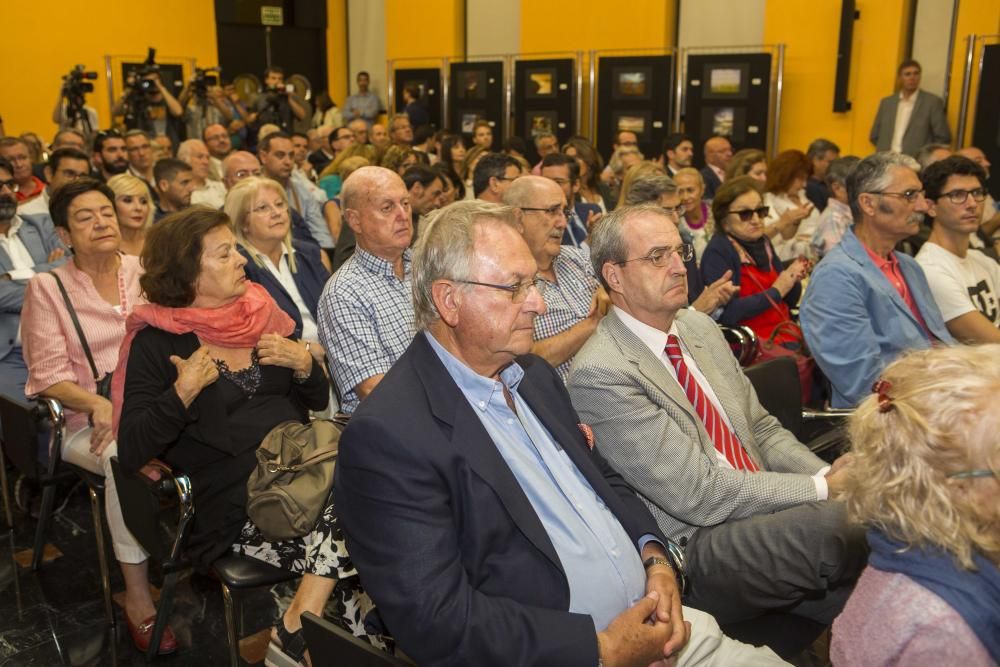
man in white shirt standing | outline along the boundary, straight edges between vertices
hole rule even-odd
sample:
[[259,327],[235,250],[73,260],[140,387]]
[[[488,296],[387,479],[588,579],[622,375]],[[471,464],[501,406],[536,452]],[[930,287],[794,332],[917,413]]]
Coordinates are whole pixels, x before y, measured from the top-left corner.
[[893,151],[915,156],[921,147],[930,143],[951,144],[951,135],[942,98],[920,89],[921,67],[916,60],[906,60],[898,68],[899,92],[882,99],[871,130],[870,139],[878,151]]
[[927,214],[933,221],[930,237],[916,256],[927,278],[931,291],[950,333],[964,343],[1000,343],[1000,264],[978,250],[970,249],[970,237],[979,226],[986,197],[985,172],[981,166],[963,156],[952,156],[931,165],[920,174],[929,207]]

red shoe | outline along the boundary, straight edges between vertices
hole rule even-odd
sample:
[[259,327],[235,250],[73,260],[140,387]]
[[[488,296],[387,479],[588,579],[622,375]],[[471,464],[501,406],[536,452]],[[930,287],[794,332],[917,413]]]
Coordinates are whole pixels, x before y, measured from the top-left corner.
[[[156,619],[156,615],[151,616],[137,626],[133,624],[127,613],[124,613],[128,629],[135,646],[141,653],[145,654],[149,647]],[[177,643],[176,638],[169,624],[167,624],[162,634],[159,646],[158,655],[171,654],[177,650]]]

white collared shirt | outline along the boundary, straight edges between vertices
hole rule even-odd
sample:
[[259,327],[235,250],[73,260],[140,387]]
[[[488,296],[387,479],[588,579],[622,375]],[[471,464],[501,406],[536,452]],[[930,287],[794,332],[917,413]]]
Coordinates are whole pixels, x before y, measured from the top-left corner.
[[902,145],[903,137],[909,124],[916,101],[920,91],[918,90],[907,100],[901,91],[899,94],[899,99],[890,149],[894,152],[902,152]]
[[20,216],[16,215],[13,219],[7,233],[5,234],[0,233],[0,246],[9,256],[13,268],[6,272],[12,280],[27,281],[35,275],[34,267],[35,262],[24,244],[18,236],[18,232],[22,224]]
[[[640,321],[617,307],[612,306],[622,323],[638,337],[663,364],[673,380],[677,383],[677,373],[665,350],[669,335],[676,335],[679,341],[683,359],[691,375],[701,388],[703,393],[715,408],[729,429],[735,433],[733,426],[712,387],[700,370],[696,362],[689,352],[683,339],[677,329],[676,319],[672,322],[669,332],[664,332]],[[825,466],[812,476],[819,500],[827,500],[829,491],[825,476],[830,466]],[[716,458],[721,467],[733,469],[723,453],[715,449]]]
[[268,256],[254,249],[253,251],[272,275],[276,278],[292,299],[299,312],[303,323],[302,334],[302,339],[308,341],[315,342],[319,341],[317,323],[306,305],[299,291],[289,266],[288,248],[283,246],[281,259],[277,268]]
[[17,215],[28,215],[49,214],[49,200],[50,198],[48,186],[42,190],[41,194],[29,200],[18,205],[17,210]]

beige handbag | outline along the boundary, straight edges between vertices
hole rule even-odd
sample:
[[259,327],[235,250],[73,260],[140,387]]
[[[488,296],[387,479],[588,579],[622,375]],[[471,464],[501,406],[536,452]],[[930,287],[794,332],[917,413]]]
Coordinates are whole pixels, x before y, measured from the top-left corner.
[[317,520],[327,505],[332,487],[340,434],[344,424],[329,420],[316,420],[306,424],[292,421],[283,423],[271,430],[256,451],[257,465],[247,481],[248,500],[247,514],[268,541],[280,541],[304,536],[313,530]]

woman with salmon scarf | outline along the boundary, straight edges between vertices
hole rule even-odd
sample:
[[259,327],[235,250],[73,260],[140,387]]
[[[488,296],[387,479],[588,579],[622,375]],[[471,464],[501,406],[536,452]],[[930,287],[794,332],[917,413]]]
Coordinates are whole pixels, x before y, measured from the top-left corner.
[[186,553],[203,569],[230,550],[304,575],[296,594],[273,633],[267,660],[277,664],[296,664],[304,659],[300,615],[307,610],[320,615],[334,589],[338,606],[356,635],[363,635],[359,610],[363,604],[355,570],[348,557],[332,504],[325,508],[313,531],[302,538],[268,543],[246,514],[247,480],[256,463],[255,452],[261,441],[275,426],[290,421],[307,422],[309,410],[322,410],[328,402],[329,383],[304,342],[289,339],[295,324],[260,285],[247,281],[243,268],[247,260],[239,253],[228,216],[221,212],[198,206],[165,217],[150,232],[142,258],[146,272],[140,283],[150,303],[136,308],[129,320],[113,384],[114,423],[118,436],[120,465],[133,473],[156,456],[190,475],[197,509]]

